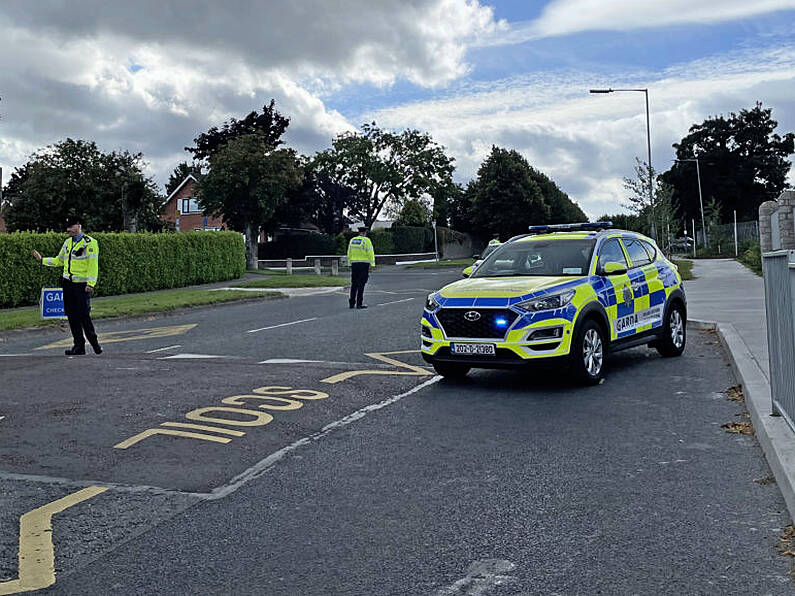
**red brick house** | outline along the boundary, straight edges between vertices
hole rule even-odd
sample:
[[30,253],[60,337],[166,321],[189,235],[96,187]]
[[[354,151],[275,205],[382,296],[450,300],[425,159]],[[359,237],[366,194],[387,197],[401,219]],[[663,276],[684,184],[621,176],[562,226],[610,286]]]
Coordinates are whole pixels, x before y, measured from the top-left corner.
[[193,175],[188,175],[170,195],[167,199],[161,215],[161,220],[173,223],[177,231],[208,230],[216,230],[227,229],[222,218],[214,217],[203,214],[196,198],[196,185],[198,181]]

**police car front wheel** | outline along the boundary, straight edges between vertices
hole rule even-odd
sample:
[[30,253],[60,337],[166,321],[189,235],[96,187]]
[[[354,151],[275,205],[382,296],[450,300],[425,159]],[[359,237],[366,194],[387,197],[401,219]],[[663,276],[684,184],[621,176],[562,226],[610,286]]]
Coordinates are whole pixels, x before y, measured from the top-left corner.
[[674,357],[679,356],[684,352],[686,341],[686,324],[684,310],[682,306],[679,302],[673,302],[668,310],[663,328],[663,332],[659,340],[653,345],[663,357]]
[[605,359],[607,353],[603,330],[596,321],[590,319],[583,322],[575,334],[574,343],[571,355],[571,363],[574,370],[583,381],[588,384],[596,384],[602,379]]

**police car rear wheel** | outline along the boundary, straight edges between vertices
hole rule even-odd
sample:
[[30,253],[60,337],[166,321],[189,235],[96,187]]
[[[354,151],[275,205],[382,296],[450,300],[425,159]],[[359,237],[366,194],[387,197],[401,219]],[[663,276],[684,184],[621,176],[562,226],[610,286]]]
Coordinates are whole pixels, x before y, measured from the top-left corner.
[[462,379],[467,375],[471,368],[470,366],[462,364],[448,363],[433,363],[433,367],[437,374],[450,379]]
[[686,326],[683,307],[678,302],[671,304],[666,317],[662,337],[655,343],[655,347],[660,354],[665,357],[674,357],[679,356],[683,353],[686,343]]
[[572,354],[572,365],[579,377],[588,384],[597,384],[603,376],[605,353],[605,345],[603,332],[599,325],[593,320],[587,320],[582,325],[575,337],[575,342]]

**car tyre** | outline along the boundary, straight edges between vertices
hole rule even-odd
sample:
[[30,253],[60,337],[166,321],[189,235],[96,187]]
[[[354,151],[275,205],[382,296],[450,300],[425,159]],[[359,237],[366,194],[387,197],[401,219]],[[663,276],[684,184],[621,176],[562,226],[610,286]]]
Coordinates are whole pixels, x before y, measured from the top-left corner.
[[607,353],[607,345],[603,328],[595,321],[590,319],[583,322],[575,333],[571,354],[571,364],[574,372],[586,385],[596,385],[601,381],[604,375],[604,369]]
[[661,356],[665,357],[679,357],[684,351],[686,343],[686,323],[683,305],[678,302],[674,302],[668,309],[663,326],[662,336],[653,345]]
[[463,379],[467,375],[471,368],[470,366],[464,364],[450,363],[433,363],[432,365],[436,373],[447,379]]

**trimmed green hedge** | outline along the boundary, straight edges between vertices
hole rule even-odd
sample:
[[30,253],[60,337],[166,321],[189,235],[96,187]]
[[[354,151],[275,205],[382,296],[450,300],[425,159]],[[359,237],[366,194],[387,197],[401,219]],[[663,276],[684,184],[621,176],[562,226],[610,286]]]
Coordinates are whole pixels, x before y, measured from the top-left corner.
[[[190,232],[186,233],[99,233],[90,235],[98,241],[100,246],[99,277],[95,295],[104,296],[174,288],[239,278],[245,271],[245,246],[241,235],[235,232]],[[57,286],[62,269],[41,266],[32,255],[33,248],[46,257],[57,255],[66,236],[62,233],[41,233],[20,232],[0,235],[0,309],[37,303],[41,286]]]
[[394,252],[398,254],[405,254],[432,251],[434,250],[433,230],[430,228],[411,226],[393,226],[391,229],[394,245]]
[[303,258],[309,255],[330,255],[336,253],[337,242],[335,236],[322,234],[281,235],[276,241],[259,244],[259,259],[266,259]]

